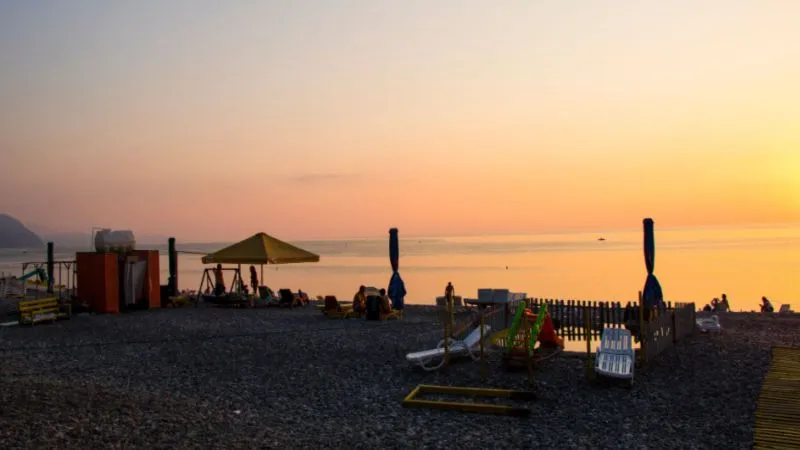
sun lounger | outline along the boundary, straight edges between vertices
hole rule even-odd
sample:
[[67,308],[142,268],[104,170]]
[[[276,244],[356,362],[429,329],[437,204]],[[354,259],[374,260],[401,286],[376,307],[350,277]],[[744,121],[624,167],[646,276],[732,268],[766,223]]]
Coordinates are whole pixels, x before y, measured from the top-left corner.
[[279,301],[277,305],[290,308],[294,307],[297,302],[295,295],[290,289],[279,289]]
[[381,312],[381,320],[399,320],[403,318],[403,310],[391,310],[390,312],[386,313]]
[[600,375],[613,378],[629,380],[631,385],[633,384],[635,361],[635,352],[632,345],[633,341],[631,331],[620,328],[604,328],[600,346],[597,350],[595,365],[595,372]]
[[[445,353],[444,345],[444,341],[440,341],[435,349],[416,352],[407,354],[405,359],[412,365],[419,366],[427,371],[437,370],[443,366]],[[481,339],[481,329],[478,327],[471,331],[463,341],[453,340],[449,340],[448,357],[454,357],[469,356],[476,361],[480,358],[476,351]],[[483,325],[483,337],[488,339],[491,326]]]
[[256,302],[256,306],[277,306],[280,302],[280,297],[276,296],[268,286],[262,285],[258,287],[258,298]]
[[342,319],[359,316],[353,310],[352,305],[343,305],[337,300],[336,296],[329,295],[324,298],[325,304],[321,306],[321,310],[324,315],[329,318],[337,318]]
[[715,333],[721,332],[723,330],[717,315],[714,315],[709,318],[702,318],[696,319],[696,324],[700,331],[704,333],[714,332]]

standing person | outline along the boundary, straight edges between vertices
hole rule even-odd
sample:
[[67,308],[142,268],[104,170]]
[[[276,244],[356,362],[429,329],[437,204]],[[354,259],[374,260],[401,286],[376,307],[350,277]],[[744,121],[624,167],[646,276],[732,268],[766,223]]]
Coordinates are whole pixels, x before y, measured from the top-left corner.
[[454,287],[452,284],[452,282],[448,282],[448,283],[445,290],[445,298],[447,302],[448,307],[452,310],[454,306]]
[[393,273],[393,274],[388,287],[388,294],[392,303],[392,309],[402,312],[404,305],[404,298],[407,293],[404,283],[398,272]]
[[250,275],[250,284],[252,288],[252,293],[257,294],[258,292],[258,288],[259,284],[258,275],[256,271],[255,265],[251,265],[249,269]]
[[215,280],[215,287],[214,291],[216,296],[222,296],[226,292],[226,288],[221,264],[218,263],[214,270]]

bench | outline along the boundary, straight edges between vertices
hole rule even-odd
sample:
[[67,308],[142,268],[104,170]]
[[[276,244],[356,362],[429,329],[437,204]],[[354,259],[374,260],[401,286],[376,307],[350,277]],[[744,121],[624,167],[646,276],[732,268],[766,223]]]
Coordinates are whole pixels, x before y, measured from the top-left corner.
[[48,297],[46,298],[31,300],[21,300],[18,304],[18,308],[20,316],[19,321],[20,324],[28,324],[33,325],[39,322],[49,321],[52,322],[60,318],[70,318],[71,314],[71,305],[59,305],[57,297]]
[[184,295],[180,295],[176,296],[172,296],[168,297],[168,301],[167,305],[175,308],[185,306],[189,301],[189,297]]

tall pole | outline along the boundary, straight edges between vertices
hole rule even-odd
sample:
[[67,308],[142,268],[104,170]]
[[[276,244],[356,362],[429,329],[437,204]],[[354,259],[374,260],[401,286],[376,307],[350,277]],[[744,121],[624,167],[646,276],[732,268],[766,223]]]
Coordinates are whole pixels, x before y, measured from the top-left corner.
[[54,242],[47,242],[47,274],[48,278],[47,283],[47,295],[53,295],[54,273]]
[[485,358],[484,347],[484,328],[485,320],[483,312],[480,312],[480,355],[481,365],[480,369],[481,373],[481,377],[485,382],[486,376]]
[[176,245],[176,240],[173,236],[168,239],[168,261],[169,267],[168,290],[170,296],[178,296],[178,263]]
[[450,328],[450,310],[449,305],[445,305],[444,336],[444,367],[447,368],[449,361],[449,336],[451,332]]

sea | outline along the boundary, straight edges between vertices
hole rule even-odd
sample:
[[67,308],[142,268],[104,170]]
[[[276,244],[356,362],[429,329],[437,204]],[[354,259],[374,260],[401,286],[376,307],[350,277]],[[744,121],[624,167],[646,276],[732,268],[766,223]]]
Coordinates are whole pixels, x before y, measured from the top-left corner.
[[[406,284],[408,304],[434,304],[436,296],[443,295],[447,282],[452,282],[459,296],[476,297],[478,288],[505,288],[539,298],[588,301],[635,301],[644,285],[646,275],[642,231],[573,232],[493,236],[404,237],[401,229],[399,271]],[[694,302],[699,308],[725,293],[734,312],[757,310],[762,296],[767,296],[775,306],[790,304],[797,311],[800,306],[800,225],[744,228],[701,228],[656,230],[655,273],[663,289],[665,300],[675,302]],[[264,266],[264,283],[274,289],[301,289],[312,296],[333,295],[349,301],[360,285],[386,287],[391,275],[387,238],[310,241],[291,243],[320,255],[319,263]],[[212,252],[231,243],[183,243],[178,241],[179,258],[179,288],[198,290],[204,267],[198,253]],[[22,276],[22,262],[44,262],[47,256],[43,250],[0,250],[0,272]],[[161,283],[165,285],[169,276],[165,244],[146,247],[163,252],[160,259]],[[76,252],[89,249],[56,248],[55,260],[72,261]],[[63,269],[61,284],[69,284],[67,270]],[[242,274],[248,279],[246,266]]]

